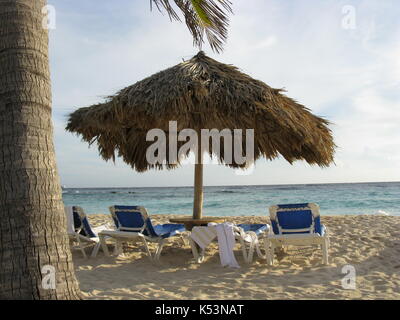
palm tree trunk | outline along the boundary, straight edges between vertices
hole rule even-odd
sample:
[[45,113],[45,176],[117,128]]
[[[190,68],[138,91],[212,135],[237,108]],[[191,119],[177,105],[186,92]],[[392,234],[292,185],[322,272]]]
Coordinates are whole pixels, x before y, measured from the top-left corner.
[[[56,167],[51,117],[51,93],[48,56],[48,32],[42,25],[43,16],[42,9],[46,4],[46,0],[0,0],[0,299],[75,299],[80,298],[79,286],[74,274],[74,269],[66,231],[60,184]],[[47,274],[42,274],[44,266],[52,266],[55,271],[55,290],[42,285],[42,280]]]

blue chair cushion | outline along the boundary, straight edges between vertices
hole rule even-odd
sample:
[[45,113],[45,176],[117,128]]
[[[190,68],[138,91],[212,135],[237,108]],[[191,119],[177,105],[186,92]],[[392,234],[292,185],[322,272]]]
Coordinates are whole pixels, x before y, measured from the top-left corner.
[[[151,222],[147,225],[152,227],[147,229],[142,233],[145,235],[153,237],[160,237],[164,239],[175,235],[181,232],[185,231],[185,226],[182,224],[165,224],[152,226]],[[149,218],[148,221],[150,220]]]
[[315,233],[319,233],[322,237],[325,232],[325,228],[322,224],[321,226],[320,217],[319,215],[318,217],[314,218],[314,229]]
[[95,233],[92,231],[91,227],[87,218],[85,217],[82,221],[83,225],[83,229],[88,237],[93,238],[97,237]]
[[[115,214],[118,219],[114,219],[117,228],[123,227],[130,228],[134,228],[141,229],[144,225],[146,226],[142,233],[147,236],[151,237],[156,238],[160,237],[164,239],[172,236],[180,232],[186,231],[183,224],[173,224],[153,225],[151,221],[150,217],[144,221],[143,217],[138,206],[114,206],[115,210]],[[135,232],[139,232],[132,230],[124,230],[122,231]]]
[[252,231],[256,233],[258,235],[267,230],[267,225],[265,224],[239,224],[236,226],[243,228],[243,229],[245,232]]
[[74,227],[76,232],[79,229],[81,229],[79,233],[80,234],[86,237],[94,238],[96,235],[92,230],[89,222],[87,218],[86,217],[82,219],[81,218],[79,214],[76,210],[76,207],[73,207],[73,213]]
[[277,220],[271,220],[272,229],[274,234],[278,235],[279,233],[278,225],[276,221]]
[[278,208],[283,209],[293,209],[304,208],[308,207],[309,203],[300,203],[298,204],[280,204],[279,203]]
[[[320,216],[313,218],[312,211],[309,209],[301,209],[308,206],[308,203],[298,204],[278,205],[279,208],[286,209],[294,209],[290,211],[277,211],[277,219],[281,228],[286,229],[300,229],[309,228],[314,220],[314,232],[322,235],[323,232],[321,228]],[[279,234],[278,224],[277,221],[271,220],[272,227],[274,234]],[[289,232],[283,232],[283,234],[292,234]],[[307,232],[297,232],[300,233],[309,233]]]
[[114,207],[116,211],[131,210],[136,210],[140,211],[140,210],[139,206],[133,206],[115,205]]
[[140,211],[133,212],[127,211],[116,211],[115,214],[117,218],[115,222],[118,229],[119,228],[135,228],[139,229],[143,228],[143,227],[145,223]]
[[79,214],[75,211],[75,207],[73,207],[73,215],[74,225],[75,231],[76,231],[81,228],[83,228],[81,219],[80,218]]
[[[142,217],[140,213],[140,210],[138,206],[128,206],[116,205],[115,207],[114,205],[115,213],[118,219],[113,218],[115,224],[118,229],[120,226],[120,222],[122,227],[135,228],[142,228],[144,224],[143,218]],[[135,215],[135,212],[130,212],[127,210],[138,210],[138,211]]]
[[277,219],[280,226],[284,229],[297,229],[308,228],[311,226],[313,218],[312,219],[312,214],[311,210],[297,210],[295,211],[285,211],[277,212]]

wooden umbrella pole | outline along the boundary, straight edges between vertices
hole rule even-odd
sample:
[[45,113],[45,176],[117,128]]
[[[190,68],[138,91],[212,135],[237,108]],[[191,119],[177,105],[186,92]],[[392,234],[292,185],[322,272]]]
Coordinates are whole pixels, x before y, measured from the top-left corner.
[[195,163],[194,187],[194,195],[193,214],[193,218],[196,219],[200,219],[202,218],[203,196],[203,165],[202,161],[203,156],[202,151],[197,151],[197,163]]

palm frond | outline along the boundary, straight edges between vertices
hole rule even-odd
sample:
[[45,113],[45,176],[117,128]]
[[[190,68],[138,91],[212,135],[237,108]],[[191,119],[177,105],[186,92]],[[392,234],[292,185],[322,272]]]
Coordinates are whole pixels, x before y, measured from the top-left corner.
[[[193,44],[201,49],[204,42],[204,35],[205,35],[213,51],[220,52],[223,50],[223,44],[227,41],[228,33],[227,29],[229,24],[228,14],[232,13],[231,2],[228,0],[174,0],[175,5],[181,12],[185,18],[185,22],[189,30],[193,37]],[[168,13],[170,20],[174,20],[181,21],[178,13],[171,4],[171,0],[150,0],[151,4],[155,4],[157,8],[160,12],[166,11]]]

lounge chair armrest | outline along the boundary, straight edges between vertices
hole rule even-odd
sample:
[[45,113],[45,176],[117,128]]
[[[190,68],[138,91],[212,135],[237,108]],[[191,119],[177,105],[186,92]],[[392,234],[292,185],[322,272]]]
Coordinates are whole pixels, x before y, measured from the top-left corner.
[[111,223],[107,223],[107,224],[92,228],[93,231],[97,234],[101,232],[101,231],[108,230],[115,230],[115,228]]
[[265,232],[261,235],[266,238],[272,235],[274,235],[272,226],[269,224],[267,224],[267,228],[266,232]]
[[327,236],[328,234],[328,228],[323,224],[321,224],[321,231],[323,234],[323,236]]

